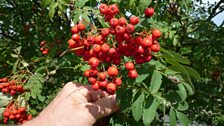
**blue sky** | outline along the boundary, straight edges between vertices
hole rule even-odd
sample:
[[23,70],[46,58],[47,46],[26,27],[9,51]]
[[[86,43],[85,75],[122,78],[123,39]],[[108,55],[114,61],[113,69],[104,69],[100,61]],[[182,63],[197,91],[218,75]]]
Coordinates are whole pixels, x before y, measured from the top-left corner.
[[[224,19],[224,12],[223,12],[219,14],[212,19],[213,22],[219,26],[223,21]],[[215,4],[213,3],[220,1],[218,0],[202,0],[203,3],[205,3],[209,2],[209,4]]]

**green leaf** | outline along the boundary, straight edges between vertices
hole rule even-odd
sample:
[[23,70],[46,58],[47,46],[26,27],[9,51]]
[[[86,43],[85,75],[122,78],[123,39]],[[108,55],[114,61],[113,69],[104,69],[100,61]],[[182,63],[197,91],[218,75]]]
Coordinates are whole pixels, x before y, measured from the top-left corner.
[[189,106],[187,102],[185,101],[181,101],[183,102],[178,103],[178,105],[177,109],[181,111],[183,111],[187,110]]
[[90,69],[90,66],[86,64],[81,67],[81,71],[85,71]]
[[138,121],[140,120],[142,116],[143,107],[144,97],[145,99],[144,93],[141,93],[140,97],[139,95],[138,97],[134,102],[131,107],[132,111],[132,114],[135,120]]
[[106,28],[110,26],[106,23],[105,22],[102,16],[98,16],[98,19],[103,27]]
[[10,101],[8,100],[0,100],[0,104],[1,102],[0,107],[3,107],[7,106]]
[[177,92],[183,101],[184,100],[187,98],[187,94],[186,89],[182,83],[179,83],[178,86],[179,90]]
[[57,5],[58,7],[58,2],[54,2],[56,3],[52,2],[50,5],[49,14],[50,19],[52,19],[54,16]]
[[13,58],[17,58],[20,57],[16,54],[11,53],[11,55]]
[[149,75],[150,74],[142,74],[137,77],[135,82],[138,83],[139,83],[145,80]]
[[30,65],[25,61],[25,60],[21,60],[21,62],[25,68],[26,67]]
[[149,103],[147,103],[144,110],[143,111],[143,122],[146,126],[150,125],[150,124],[153,120],[156,114],[156,111],[159,104],[159,102],[154,98],[152,103],[150,106]]
[[51,2],[53,0],[42,0],[41,3],[41,4],[43,7],[47,7]]
[[19,58],[13,65],[12,73],[15,73],[19,62]]
[[194,69],[190,67],[186,66],[185,67],[185,68],[189,75],[190,76],[196,79],[196,80],[200,80],[201,78],[198,72]]
[[82,17],[84,20],[85,25],[89,25],[90,21],[90,18],[88,16],[88,12],[86,12],[82,14]]
[[178,53],[171,51],[169,52],[173,55],[174,59],[180,63],[186,64],[189,65],[191,63],[189,59],[185,58]]
[[176,116],[175,112],[173,108],[170,108],[169,115],[169,126],[176,126]]
[[154,70],[151,80],[150,86],[149,89],[152,94],[155,94],[159,89],[161,85],[162,81],[162,76],[158,71]]
[[77,0],[75,3],[75,7],[83,7],[88,0]]
[[72,20],[75,25],[79,20],[79,18],[82,13],[80,12],[83,12],[79,9],[76,9],[75,14],[73,17],[73,20]]
[[194,90],[191,86],[191,85],[185,82],[181,82],[186,88],[189,94],[189,95],[193,95],[194,94]]
[[135,1],[136,0],[129,0],[128,3],[129,7],[131,7]]
[[45,96],[39,95],[38,94],[38,98],[42,103],[45,99]]
[[180,122],[182,126],[189,126],[190,121],[189,120],[187,116],[183,113],[178,111],[176,111],[177,117]]
[[148,7],[151,2],[151,0],[140,0],[139,4],[140,12],[143,12],[144,11],[146,7]]

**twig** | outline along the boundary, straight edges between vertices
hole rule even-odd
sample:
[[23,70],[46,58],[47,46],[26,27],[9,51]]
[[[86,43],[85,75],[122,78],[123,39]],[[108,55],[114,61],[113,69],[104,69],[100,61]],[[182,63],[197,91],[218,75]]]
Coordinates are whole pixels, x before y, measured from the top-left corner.
[[60,53],[60,57],[61,57],[67,53],[73,51],[84,48],[84,46],[80,46],[82,47],[72,48],[74,49],[69,49],[65,50],[61,55]]

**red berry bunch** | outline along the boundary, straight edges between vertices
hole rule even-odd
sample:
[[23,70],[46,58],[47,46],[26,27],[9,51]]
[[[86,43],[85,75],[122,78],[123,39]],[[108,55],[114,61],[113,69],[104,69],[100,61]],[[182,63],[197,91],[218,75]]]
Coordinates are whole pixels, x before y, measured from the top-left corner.
[[32,115],[28,114],[27,114],[26,109],[27,108],[23,107],[16,106],[12,101],[6,108],[4,112],[2,114],[4,118],[3,121],[3,123],[7,124],[9,121],[13,121],[18,124],[21,124],[26,122],[27,121],[32,119]]
[[49,48],[47,48],[45,47],[46,43],[45,41],[41,41],[40,44],[40,50],[43,55],[47,55],[49,52]]
[[[85,61],[87,61],[91,68],[83,73],[88,79],[88,81],[92,86],[93,89],[98,89],[105,90],[109,93],[112,94],[116,91],[116,87],[121,85],[122,81],[120,76],[119,78],[119,69],[122,65],[121,62],[124,56],[129,57],[134,61],[125,63],[125,67],[128,71],[128,77],[134,79],[139,75],[136,69],[134,64],[140,64],[148,62],[152,59],[152,53],[158,52],[160,50],[160,46],[157,40],[163,34],[157,29],[152,29],[151,31],[137,32],[135,31],[135,27],[139,22],[139,18],[136,16],[131,16],[128,21],[125,17],[118,17],[119,10],[118,6],[115,4],[110,5],[102,4],[99,7],[100,13],[105,17],[105,23],[108,23],[110,27],[106,28],[97,28],[93,29],[89,32],[83,31],[87,28],[82,22],[78,24],[71,28],[72,35],[70,40],[68,40],[69,48],[74,51],[78,56],[82,56]],[[91,32],[95,30],[96,32]]]
[[145,15],[146,17],[150,17],[153,16],[154,12],[154,8],[150,7],[151,8],[146,8],[145,11]]
[[8,79],[7,78],[4,78],[0,79],[0,88],[1,92],[5,93],[9,93],[12,97],[13,96],[17,94],[22,93],[26,90],[24,90],[22,85],[18,85],[15,80],[8,81]]

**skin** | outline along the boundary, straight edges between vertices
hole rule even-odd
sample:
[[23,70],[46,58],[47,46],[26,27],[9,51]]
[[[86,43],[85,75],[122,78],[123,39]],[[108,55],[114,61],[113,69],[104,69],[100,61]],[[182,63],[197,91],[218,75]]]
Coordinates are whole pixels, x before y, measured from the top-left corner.
[[93,90],[90,86],[84,86],[80,84],[69,82],[63,88],[56,97],[38,116],[32,120],[22,125],[23,126],[69,126],[73,125],[78,126],[91,126],[98,120],[111,114],[116,111],[118,107],[116,103],[116,96],[114,95],[109,95],[106,93],[102,91],[98,90],[97,91]]

